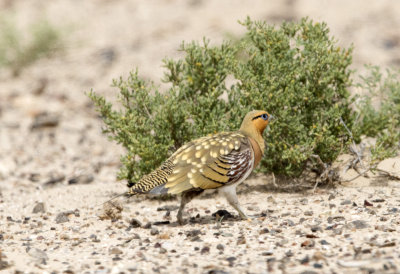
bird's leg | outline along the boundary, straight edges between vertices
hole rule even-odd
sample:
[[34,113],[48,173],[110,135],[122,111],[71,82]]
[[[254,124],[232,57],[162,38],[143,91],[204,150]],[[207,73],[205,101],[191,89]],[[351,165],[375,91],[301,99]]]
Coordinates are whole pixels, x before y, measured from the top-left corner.
[[188,203],[195,197],[202,193],[204,190],[191,189],[191,190],[184,191],[181,196],[181,202],[180,207],[178,211],[177,218],[179,224],[182,225],[184,224],[183,217],[183,211],[186,204]]
[[235,185],[231,185],[229,186],[223,187],[218,190],[226,197],[226,198],[229,203],[239,214],[242,219],[249,219],[249,218],[244,212],[239,203],[236,192],[236,187]]

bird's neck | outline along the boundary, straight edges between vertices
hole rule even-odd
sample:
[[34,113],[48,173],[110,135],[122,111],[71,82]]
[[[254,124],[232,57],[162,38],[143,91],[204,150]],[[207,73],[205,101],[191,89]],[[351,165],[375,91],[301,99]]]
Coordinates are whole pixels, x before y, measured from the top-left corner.
[[260,149],[262,154],[264,154],[265,145],[264,140],[262,136],[262,132],[261,132],[254,127],[244,127],[242,126],[239,131],[243,133],[245,135],[251,138],[255,141],[256,141]]

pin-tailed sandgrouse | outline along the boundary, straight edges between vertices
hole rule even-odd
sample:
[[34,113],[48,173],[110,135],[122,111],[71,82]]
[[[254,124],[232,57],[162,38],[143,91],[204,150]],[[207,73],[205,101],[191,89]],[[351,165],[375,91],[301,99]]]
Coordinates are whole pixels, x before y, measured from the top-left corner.
[[230,132],[224,132],[194,140],[186,144],[179,149],[157,169],[145,176],[130,188],[128,192],[129,195],[142,194],[177,194],[181,193],[181,204],[177,216],[178,221],[181,225],[183,221],[182,215],[184,207],[190,200],[207,189],[214,189],[218,188],[220,193],[225,195],[230,205],[236,209],[241,217],[246,219],[248,218],[240,206],[236,193],[236,187],[248,177],[252,171],[259,163],[264,152],[264,142],[262,135],[272,116],[265,111],[257,111],[250,111],[245,117],[238,131]]

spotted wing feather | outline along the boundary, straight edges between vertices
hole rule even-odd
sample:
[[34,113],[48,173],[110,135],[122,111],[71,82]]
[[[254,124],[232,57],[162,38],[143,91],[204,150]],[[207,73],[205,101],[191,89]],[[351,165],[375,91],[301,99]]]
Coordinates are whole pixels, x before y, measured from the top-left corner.
[[192,188],[211,189],[234,183],[240,180],[247,172],[253,168],[254,158],[254,154],[248,137],[239,132],[234,133],[223,133],[199,139],[195,141],[190,145],[176,153],[173,163],[175,165],[172,172],[164,188],[168,188],[168,193],[176,194]]

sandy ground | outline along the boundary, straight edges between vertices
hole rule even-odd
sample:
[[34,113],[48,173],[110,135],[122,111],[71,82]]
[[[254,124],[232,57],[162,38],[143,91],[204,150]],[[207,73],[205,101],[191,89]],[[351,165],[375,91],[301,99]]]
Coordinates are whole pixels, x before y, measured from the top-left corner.
[[[107,140],[101,133],[101,122],[84,92],[92,89],[112,98],[116,91],[110,87],[111,79],[121,76],[138,67],[142,76],[158,83],[163,73],[160,61],[165,57],[179,57],[178,47],[181,41],[201,40],[204,35],[217,43],[228,37],[241,35],[244,30],[236,21],[247,16],[277,24],[284,20],[295,20],[305,16],[327,22],[333,34],[344,48],[354,44],[354,69],[362,71],[363,64],[370,63],[382,66],[400,66],[400,2],[396,0],[378,1],[307,1],[303,0],[269,1],[228,1],[176,0],[152,1],[96,0],[78,1],[64,0],[44,1],[2,0],[0,4],[0,11],[13,15],[22,28],[39,18],[44,17],[64,31],[64,50],[25,69],[19,77],[13,77],[5,68],[0,71],[0,271],[7,273],[86,273],[154,273],[262,273],[275,271],[289,273],[400,273],[400,181],[373,174],[368,178],[361,177],[334,189],[319,188],[315,193],[284,193],[272,188],[270,178],[253,178],[240,187],[239,198],[248,213],[259,216],[250,222],[228,217],[219,222],[211,214],[223,209],[236,214],[221,197],[211,193],[187,205],[186,226],[178,226],[175,220],[177,200],[162,201],[140,198],[117,200],[114,208],[100,205],[113,196],[126,190],[124,182],[117,182],[115,178],[122,149]],[[400,170],[400,158],[394,158],[381,163],[381,168],[394,174]],[[43,117],[53,122],[53,127],[43,128],[39,123]],[[348,179],[356,175],[352,169],[342,176]]]

